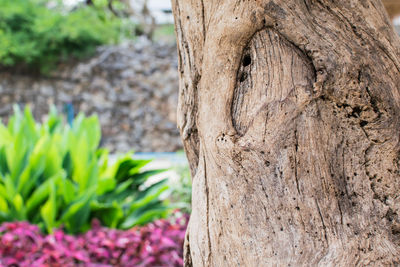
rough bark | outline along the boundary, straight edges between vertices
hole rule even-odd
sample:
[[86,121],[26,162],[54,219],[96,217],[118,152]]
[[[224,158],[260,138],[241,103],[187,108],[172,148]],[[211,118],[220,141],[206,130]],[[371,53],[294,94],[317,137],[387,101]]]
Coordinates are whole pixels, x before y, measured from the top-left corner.
[[250,0],[246,1],[194,0],[172,0],[178,41],[180,80],[180,98],[178,121],[193,176],[193,209],[185,245],[185,266],[394,266],[400,264],[400,153],[399,144],[400,122],[400,41],[380,0]]

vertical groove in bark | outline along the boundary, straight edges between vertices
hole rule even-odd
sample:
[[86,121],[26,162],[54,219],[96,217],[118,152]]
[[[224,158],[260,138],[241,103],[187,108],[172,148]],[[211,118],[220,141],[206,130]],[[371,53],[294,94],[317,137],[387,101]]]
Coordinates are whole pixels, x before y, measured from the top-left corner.
[[205,17],[205,13],[204,0],[200,0],[201,2],[201,7],[202,19],[203,23],[202,21],[203,29],[203,40],[205,43],[206,33],[206,28]]
[[203,154],[204,173],[205,190],[206,200],[206,221],[207,237],[208,249],[207,262],[207,266],[210,266],[211,264],[212,249],[211,245],[210,230],[210,217],[209,210],[210,212],[209,193],[209,189],[207,175],[207,166],[205,157]]
[[188,236],[187,261],[196,266],[367,266],[400,264],[400,148],[399,143],[400,121],[400,40],[391,27],[379,0],[317,1],[300,0],[218,1],[173,0],[181,65],[180,102],[180,127],[193,174],[193,209]]
[[325,240],[327,245],[329,245],[329,239],[328,241],[327,231],[323,216],[317,200],[315,200],[315,202],[318,212],[319,215],[321,220],[322,226],[324,233]]
[[193,266],[191,256],[190,243],[189,228],[185,235],[184,248],[184,266],[187,267],[191,267]]

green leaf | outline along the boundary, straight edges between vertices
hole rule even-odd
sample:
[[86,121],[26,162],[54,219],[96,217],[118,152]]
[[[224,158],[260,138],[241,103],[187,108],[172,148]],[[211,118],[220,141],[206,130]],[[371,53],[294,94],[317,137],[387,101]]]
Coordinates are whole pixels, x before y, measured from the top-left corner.
[[16,194],[13,199],[12,202],[15,209],[18,213],[22,213],[23,211],[24,206],[23,199],[20,194]]
[[96,201],[92,203],[91,207],[92,213],[92,217],[100,219],[103,225],[107,225],[107,226],[112,228],[116,228],[121,220],[122,219],[124,218],[124,213],[122,209],[121,205],[114,201],[113,203],[99,203]]
[[102,195],[115,189],[117,183],[113,177],[106,177],[108,178],[99,179],[98,183],[97,192],[96,190],[97,195]]
[[9,174],[6,174],[3,178],[6,191],[9,198],[11,201],[14,198],[17,193],[13,182]]
[[[2,197],[7,198],[8,194],[6,189],[2,183],[0,181],[0,197]],[[1,180],[3,180],[3,178],[0,173]]]
[[0,211],[0,222],[4,222],[8,221],[7,222],[12,220],[14,219],[10,216],[10,212],[6,212]]
[[47,130],[50,134],[54,134],[60,127],[62,123],[62,121],[61,117],[58,116],[56,108],[53,104],[50,108],[49,116],[46,122],[45,123]]
[[40,213],[43,219],[46,226],[46,228],[49,233],[53,233],[53,229],[57,226],[55,223],[56,213],[57,209],[56,196],[56,190],[55,186],[54,181],[51,181],[49,185],[50,195],[48,199],[45,204],[44,204],[40,210]]
[[168,180],[169,179],[164,179],[157,182],[140,191],[138,195],[137,196],[137,200],[139,200],[151,197],[157,197],[163,192],[169,189]]
[[79,199],[69,205],[65,212],[62,214],[61,219],[62,222],[65,222],[75,215],[81,209],[86,205],[87,205],[89,201],[92,196],[86,195],[84,195]]
[[166,181],[162,181],[158,183],[153,185],[149,188],[141,193],[141,195],[134,200],[130,205],[129,207],[129,211],[132,212],[136,210],[137,209],[145,207],[152,202],[157,201],[162,193],[169,189],[169,186],[164,184],[165,182]]
[[132,189],[131,186],[133,182],[134,181],[130,180],[127,181],[120,184],[113,190],[104,194],[99,195],[98,200],[102,202],[109,202],[116,201],[120,202],[120,205],[122,205],[128,197],[133,197],[136,195],[137,191],[136,189]]
[[71,180],[64,178],[63,180],[62,178],[62,183],[60,186],[62,193],[63,198],[66,204],[69,204],[74,201],[75,198],[77,194],[76,186],[75,185]]
[[15,134],[18,133],[21,126],[22,120],[22,114],[20,109],[18,105],[14,103],[13,108],[13,115],[10,119],[8,125],[9,132],[13,135],[17,135]]
[[129,175],[133,175],[138,173],[142,170],[140,169],[152,161],[150,160],[132,160],[133,166],[130,170],[129,173]]
[[8,204],[5,198],[1,196],[0,197],[0,212],[2,212],[7,213],[9,210]]
[[6,150],[4,146],[0,148],[0,174],[6,175],[4,174],[9,173],[9,169],[7,161]]
[[18,185],[20,177],[20,176],[25,169],[28,164],[29,156],[30,152],[29,152],[27,147],[24,147],[23,141],[24,140],[19,138],[15,141],[19,148],[15,148],[15,153],[11,156],[6,158],[10,160],[9,163],[8,161],[10,168],[10,176],[11,176],[13,180],[15,185]]
[[99,118],[95,116],[91,116],[83,121],[82,129],[81,130],[85,132],[86,140],[88,144],[89,150],[94,151],[98,147],[100,140],[101,133],[100,131],[100,127],[98,119]]
[[70,152],[68,151],[64,156],[62,163],[62,168],[66,171],[67,175],[67,177],[72,177],[73,173],[73,166]]
[[36,140],[38,137],[38,128],[32,114],[30,109],[29,106],[25,106],[24,113],[24,127],[25,135],[30,136],[28,137],[32,140]]
[[45,157],[44,157],[40,155],[32,155],[27,166],[21,175],[18,184],[17,191],[20,192],[26,198],[31,191],[35,185],[37,180],[43,172],[45,168]]
[[61,223],[65,223],[67,230],[74,233],[80,231],[81,227],[83,227],[87,222],[89,217],[90,211],[90,203],[93,199],[94,195],[93,189],[91,192],[89,191],[84,195],[80,197],[70,204],[62,215],[60,221]]
[[157,219],[164,218],[170,213],[171,209],[171,208],[167,207],[163,207],[161,206],[158,208],[154,208],[149,210],[142,213],[136,212],[134,212],[128,216],[120,226],[121,229],[127,229],[131,228],[136,225],[142,225],[149,222],[153,221]]
[[5,145],[9,144],[13,142],[13,138],[11,134],[9,132],[7,128],[1,123],[0,124],[0,147],[4,146]]
[[60,170],[60,173],[56,174],[45,181],[39,186],[35,189],[32,195],[31,195],[26,203],[26,207],[27,211],[28,214],[35,211],[36,208],[40,205],[48,198],[51,193],[51,190],[57,190],[56,184],[58,186],[59,181],[64,177],[64,172]]
[[145,182],[152,176],[168,171],[170,169],[158,169],[154,170],[151,170],[143,172],[138,173],[133,176],[134,180],[134,184],[137,186],[139,186],[143,184]]

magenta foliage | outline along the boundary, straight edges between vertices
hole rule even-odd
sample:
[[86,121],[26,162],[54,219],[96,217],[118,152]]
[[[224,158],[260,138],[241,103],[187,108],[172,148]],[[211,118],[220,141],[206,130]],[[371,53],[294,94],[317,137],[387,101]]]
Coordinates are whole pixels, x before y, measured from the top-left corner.
[[42,267],[73,267],[77,266],[94,267],[129,267],[134,266],[143,267],[147,266],[156,267],[182,266],[183,248],[184,237],[188,219],[188,214],[178,218],[159,220],[141,227],[137,227],[124,231],[102,227],[97,220],[92,222],[92,229],[84,234],[77,236],[66,235],[62,230],[57,230],[51,235],[43,235],[37,226],[24,222],[3,223],[0,227],[0,267],[29,267],[33,266]]

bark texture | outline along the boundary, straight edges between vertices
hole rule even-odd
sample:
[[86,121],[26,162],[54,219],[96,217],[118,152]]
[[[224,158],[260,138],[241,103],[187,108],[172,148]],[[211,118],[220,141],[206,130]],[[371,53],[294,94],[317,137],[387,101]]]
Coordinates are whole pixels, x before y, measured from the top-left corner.
[[400,41],[380,0],[240,0],[236,1],[204,0],[172,0],[178,41],[180,80],[180,99],[178,121],[193,176],[193,208],[185,245],[185,266],[395,266],[400,264],[400,149],[399,145],[400,123]]

